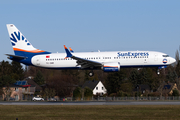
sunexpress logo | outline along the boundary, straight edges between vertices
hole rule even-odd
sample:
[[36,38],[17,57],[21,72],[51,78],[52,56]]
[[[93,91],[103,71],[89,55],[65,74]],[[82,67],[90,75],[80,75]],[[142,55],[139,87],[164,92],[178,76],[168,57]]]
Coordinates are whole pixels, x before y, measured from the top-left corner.
[[163,59],[163,63],[166,64],[167,63],[167,59]]
[[14,34],[12,33],[10,38],[11,40],[12,46],[14,46],[19,42],[23,42],[27,44],[25,45],[31,45],[27,39],[26,41],[26,39],[18,30],[18,33],[14,32]]
[[147,52],[141,52],[137,53],[129,52],[120,52],[116,53],[119,54],[116,56],[121,57],[125,57],[126,56],[131,57],[144,56],[149,56],[149,53]]

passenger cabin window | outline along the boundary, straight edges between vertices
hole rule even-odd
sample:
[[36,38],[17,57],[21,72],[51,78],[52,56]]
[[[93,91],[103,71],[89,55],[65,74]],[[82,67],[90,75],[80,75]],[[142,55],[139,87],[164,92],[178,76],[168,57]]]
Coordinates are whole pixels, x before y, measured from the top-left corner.
[[163,57],[169,57],[169,55],[163,55]]

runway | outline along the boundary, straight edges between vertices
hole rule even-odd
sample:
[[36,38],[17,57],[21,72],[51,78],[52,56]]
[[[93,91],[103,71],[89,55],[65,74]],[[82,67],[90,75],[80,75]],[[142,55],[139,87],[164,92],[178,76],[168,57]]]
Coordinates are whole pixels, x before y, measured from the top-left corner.
[[180,101],[120,101],[114,102],[116,101],[108,102],[96,102],[92,101],[92,102],[90,101],[86,102],[88,101],[84,102],[85,101],[81,102],[83,101],[73,102],[45,102],[47,101],[43,102],[6,102],[2,101],[4,102],[0,102],[0,105],[180,105]]

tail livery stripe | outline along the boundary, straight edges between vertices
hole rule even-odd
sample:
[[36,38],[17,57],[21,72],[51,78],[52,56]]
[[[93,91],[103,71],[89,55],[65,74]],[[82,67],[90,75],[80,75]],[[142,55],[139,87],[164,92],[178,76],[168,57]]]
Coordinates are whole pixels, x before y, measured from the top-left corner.
[[14,51],[20,51],[24,52],[37,53],[45,52],[45,51],[37,49],[35,50],[25,50],[17,48],[13,48]]

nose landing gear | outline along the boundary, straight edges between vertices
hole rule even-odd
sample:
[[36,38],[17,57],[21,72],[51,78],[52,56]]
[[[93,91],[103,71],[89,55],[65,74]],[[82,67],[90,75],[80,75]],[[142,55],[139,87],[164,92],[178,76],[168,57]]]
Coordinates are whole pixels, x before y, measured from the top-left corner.
[[157,72],[158,76],[160,74],[160,70],[158,68]]

